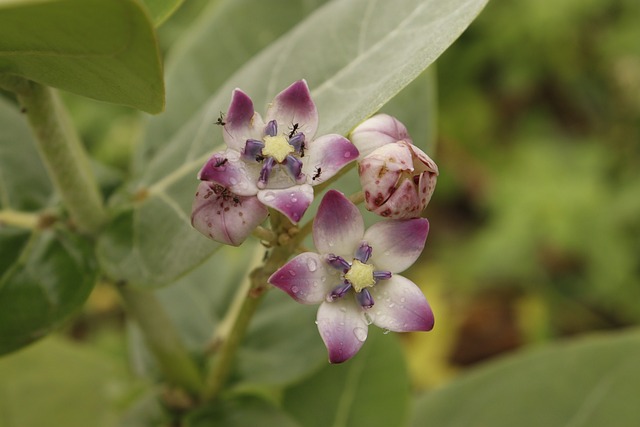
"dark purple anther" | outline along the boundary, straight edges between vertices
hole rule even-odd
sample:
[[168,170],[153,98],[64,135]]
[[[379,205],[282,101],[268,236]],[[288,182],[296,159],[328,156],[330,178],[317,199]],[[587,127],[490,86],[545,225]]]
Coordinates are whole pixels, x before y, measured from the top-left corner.
[[267,157],[264,162],[260,174],[258,182],[258,187],[264,188],[268,181],[272,170],[275,163],[275,160],[271,157]]
[[339,256],[337,256],[333,254],[329,254],[328,256],[327,254],[327,263],[332,267],[345,273],[351,268],[351,265],[343,258]]
[[265,130],[265,134],[269,136],[273,137],[277,135],[277,124],[276,120],[271,120],[266,126]]
[[265,145],[262,141],[260,141],[253,139],[248,139],[246,142],[245,148],[241,156],[246,160],[251,161],[255,161],[262,156],[262,150]]
[[360,290],[360,292],[356,293],[356,297],[358,302],[364,309],[368,309],[372,307],[374,304],[374,300],[367,288]]
[[297,153],[301,153],[302,147],[305,141],[305,137],[303,133],[298,133],[293,136],[293,137],[289,139],[289,144],[294,148]]
[[331,302],[336,300],[344,296],[352,287],[350,283],[345,281],[345,282],[339,285],[332,290],[327,296],[327,300]]
[[366,263],[370,257],[372,253],[372,247],[367,244],[366,242],[362,242],[361,244],[356,251],[354,258],[358,260],[363,263]]
[[386,280],[391,278],[392,277],[392,273],[388,271],[374,271],[373,274],[373,276],[377,283],[378,280]]
[[296,182],[300,181],[302,173],[302,169],[303,163],[297,158],[289,154],[282,163],[288,173]]

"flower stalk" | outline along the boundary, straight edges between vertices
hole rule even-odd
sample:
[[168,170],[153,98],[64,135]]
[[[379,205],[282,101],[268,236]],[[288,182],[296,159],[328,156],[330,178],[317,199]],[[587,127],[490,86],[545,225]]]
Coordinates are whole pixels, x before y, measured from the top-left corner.
[[57,92],[53,89],[19,77],[5,75],[0,77],[0,86],[15,93],[27,118],[35,137],[37,148],[54,186],[60,195],[74,222],[81,231],[90,234],[96,233],[107,220],[107,216],[97,182],[91,168],[88,156],[76,132]]

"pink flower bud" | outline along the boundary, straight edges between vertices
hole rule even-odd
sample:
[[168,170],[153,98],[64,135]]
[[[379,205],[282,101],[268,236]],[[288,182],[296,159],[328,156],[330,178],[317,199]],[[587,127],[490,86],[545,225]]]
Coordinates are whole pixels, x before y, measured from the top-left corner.
[[377,148],[359,162],[359,172],[361,184],[365,195],[365,205],[368,210],[387,218],[402,219],[419,217],[430,200],[435,188],[438,169],[434,161],[420,149],[406,140],[401,140],[385,144]]

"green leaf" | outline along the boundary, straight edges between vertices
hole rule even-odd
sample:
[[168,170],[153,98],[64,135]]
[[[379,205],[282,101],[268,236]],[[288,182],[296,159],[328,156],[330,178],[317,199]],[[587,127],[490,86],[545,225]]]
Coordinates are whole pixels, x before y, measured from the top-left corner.
[[468,374],[440,389],[427,394],[417,402],[412,425],[416,427],[428,424],[442,427],[469,426],[513,427],[544,426],[598,427],[603,425],[620,427],[637,425],[638,418],[637,399],[637,390],[640,383],[640,369],[637,362],[640,355],[640,333],[635,330],[629,332],[592,337],[532,350],[491,363]]
[[52,187],[35,146],[32,134],[25,119],[19,112],[16,106],[11,104],[4,99],[0,97],[0,147],[0,208],[22,211],[31,211],[39,209],[46,204],[52,193]]
[[285,391],[283,407],[290,413],[305,427],[323,427],[360,426],[375,427],[402,426],[406,424],[409,406],[409,382],[403,355],[396,335],[384,335],[380,329],[371,327],[369,331],[369,337],[360,352],[352,359],[340,365],[329,365],[304,382]]
[[143,7],[135,0],[56,0],[43,2],[12,0],[0,2],[0,72],[22,76],[34,81],[95,99],[129,106],[153,113],[162,111],[164,104],[163,75],[153,27]]
[[117,418],[117,399],[121,399],[126,386],[127,373],[123,367],[104,354],[56,338],[46,340],[24,351],[0,359],[0,415],[0,426],[5,427],[22,427],[26,426],[107,427],[113,426]]
[[180,6],[184,0],[143,0],[148,10],[152,20],[155,26],[159,26],[175,12]]
[[222,400],[215,406],[203,408],[194,412],[188,416],[184,427],[208,427],[214,425],[217,427],[244,427],[249,426],[272,427],[295,427],[299,425],[286,414],[271,404],[255,397],[243,396],[227,400]]
[[[297,79],[306,78],[310,84],[320,115],[319,135],[328,132],[345,134],[355,125],[378,109],[415,78],[451,44],[478,14],[487,0],[460,0],[445,2],[414,0],[406,0],[390,3],[358,0],[350,2],[332,2],[318,9],[283,36],[245,64],[194,111],[177,129],[147,140],[143,146],[139,169],[144,173],[137,184],[138,188],[147,188],[149,198],[134,206],[135,216],[155,215],[173,223],[163,225],[172,231],[188,230],[191,202],[196,186],[195,174],[213,150],[222,147],[222,133],[213,123],[221,110],[226,111],[233,88],[241,87],[252,97],[258,110],[262,111],[275,94]],[[154,276],[166,277],[163,260],[179,257],[185,260],[182,270],[187,271],[216,249],[216,244],[205,245],[194,230],[188,236],[172,232],[166,240],[179,237],[176,241],[167,241],[148,265],[154,267],[151,277],[140,271],[123,271],[123,276],[158,282]],[[131,252],[151,252],[149,241],[156,240],[147,233],[153,229],[142,230],[134,227],[137,238]],[[107,241],[120,238],[108,231],[102,238],[98,249],[106,267],[110,259],[118,254],[104,252],[102,248],[111,246]],[[214,50],[213,56],[201,51],[197,59],[210,65],[208,71],[216,68],[225,57]],[[190,79],[191,84],[209,77],[205,75]],[[266,14],[259,22],[269,22]],[[179,273],[178,269],[173,269],[170,274]],[[197,38],[204,32],[192,34]]]
[[0,228],[0,253],[12,250],[18,255],[14,257],[13,263],[0,272],[0,354],[8,353],[26,345],[44,336],[57,327],[82,306],[94,285],[96,277],[97,267],[92,257],[90,244],[82,238],[62,230],[48,230],[33,233],[30,239],[10,228]]

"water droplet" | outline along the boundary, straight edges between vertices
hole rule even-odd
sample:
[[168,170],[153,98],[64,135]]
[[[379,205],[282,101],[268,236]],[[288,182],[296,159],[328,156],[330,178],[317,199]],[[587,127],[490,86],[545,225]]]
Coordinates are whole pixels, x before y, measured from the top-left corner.
[[296,286],[292,286],[291,289],[294,294],[297,294],[299,290],[300,289]]
[[292,198],[291,196],[291,201],[292,203],[296,203],[298,200],[294,195]]
[[367,336],[367,330],[363,328],[359,327],[355,327],[357,328],[354,328],[353,332],[356,338],[357,339],[362,342],[363,342],[366,340]]
[[404,303],[406,300],[405,296],[404,298],[403,296],[400,300],[401,303]]
[[384,329],[383,334],[386,335],[391,331],[387,329]]
[[346,313],[346,308],[344,307],[340,307],[340,311],[344,313]]
[[317,270],[317,261],[311,258],[307,260],[307,266],[310,272],[313,272]]
[[321,282],[324,282],[322,283],[326,282],[326,277],[323,276],[321,279]]
[[346,158],[352,157],[351,156],[351,152],[347,151],[342,155]]
[[275,199],[275,194],[272,192],[267,192],[263,197],[265,201],[269,202]]
[[316,323],[314,324],[318,325],[318,321],[317,320],[313,322]]
[[296,274],[295,271],[291,270],[289,270],[289,275],[293,277],[297,275]]
[[364,316],[365,318],[365,322],[367,325],[371,325],[373,323],[374,319],[373,313],[365,312]]
[[238,181],[235,177],[231,177],[230,176],[229,181],[231,185],[235,185],[239,182]]

